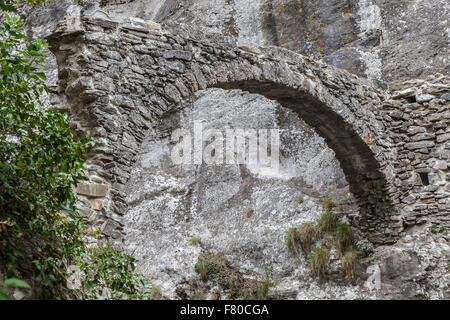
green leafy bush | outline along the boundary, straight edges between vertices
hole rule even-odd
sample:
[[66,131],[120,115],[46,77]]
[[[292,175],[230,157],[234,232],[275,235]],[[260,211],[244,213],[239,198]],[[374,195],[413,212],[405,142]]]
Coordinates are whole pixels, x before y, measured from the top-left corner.
[[142,299],[149,298],[152,293],[152,289],[145,280],[142,275],[135,273],[134,258],[116,250],[110,244],[106,248],[100,247],[88,249],[87,254],[79,263],[80,269],[83,273],[84,279],[82,286],[78,291],[81,296],[85,299],[95,299],[99,297],[105,296],[104,287],[109,291],[105,298],[116,299]]
[[[112,296],[135,298],[140,296],[143,280],[134,273],[134,262],[132,258],[111,248],[87,249],[83,240],[87,229],[83,223],[83,214],[77,208],[77,198],[73,192],[73,188],[83,176],[84,155],[96,145],[92,139],[77,136],[71,131],[68,117],[56,111],[45,110],[39,96],[47,91],[45,74],[38,70],[43,61],[48,47],[39,40],[31,40],[23,34],[23,23],[16,17],[9,16],[5,11],[1,14],[0,35],[0,247],[0,266],[4,266],[7,277],[31,279],[35,297],[50,299],[85,297],[98,298],[97,286],[103,286],[112,292]],[[89,293],[76,293],[66,288],[66,268],[74,264],[82,265],[86,280],[81,287]],[[0,9],[14,12],[16,1],[0,1]],[[37,3],[42,1],[26,1],[30,3]]]
[[194,238],[189,239],[189,243],[194,246],[198,246],[200,243],[200,239],[196,237],[192,237]]

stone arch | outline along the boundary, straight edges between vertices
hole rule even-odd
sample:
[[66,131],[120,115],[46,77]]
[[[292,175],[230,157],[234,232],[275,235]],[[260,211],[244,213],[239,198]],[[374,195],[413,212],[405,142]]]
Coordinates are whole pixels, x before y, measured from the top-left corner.
[[[69,103],[78,125],[87,133],[102,140],[104,146],[96,151],[93,158],[108,170],[111,181],[110,197],[112,201],[109,210],[120,216],[126,206],[121,188],[127,181],[133,160],[150,124],[163,113],[168,111],[200,89],[215,87],[226,89],[237,89],[260,94],[293,110],[323,137],[330,148],[334,150],[349,183],[350,189],[357,197],[362,212],[357,222],[362,231],[371,231],[373,241],[382,242],[391,241],[384,237],[385,230],[389,225],[386,218],[395,213],[390,195],[390,165],[386,148],[385,128],[376,109],[382,93],[360,81],[356,76],[314,61],[288,50],[273,47],[265,48],[225,48],[155,30],[90,16],[78,16],[63,21],[48,39],[58,60],[60,89],[64,102]],[[120,229],[120,218],[118,222],[111,228]]]
[[374,227],[381,231],[385,217],[395,213],[388,193],[389,185],[384,171],[389,165],[385,155],[383,143],[384,126],[377,118],[376,103],[380,102],[377,90],[361,83],[357,78],[345,72],[311,61],[307,58],[289,51],[272,47],[241,50],[236,52],[236,57],[229,53],[224,55],[234,57],[231,59],[210,64],[191,62],[187,64],[186,76],[178,78],[192,93],[197,89],[191,80],[195,77],[199,89],[218,87],[224,89],[237,89],[262,95],[294,111],[324,139],[329,147],[334,151],[346,176],[351,191],[357,198],[364,222],[360,227],[365,228]]

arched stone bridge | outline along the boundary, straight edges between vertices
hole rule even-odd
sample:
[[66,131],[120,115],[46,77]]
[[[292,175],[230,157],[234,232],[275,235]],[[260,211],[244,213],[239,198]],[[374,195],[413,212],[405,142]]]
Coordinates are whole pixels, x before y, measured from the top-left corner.
[[[417,106],[409,108],[413,102],[408,90],[397,94],[397,100],[388,100],[390,94],[361,81],[352,74],[309,59],[291,51],[275,47],[266,48],[225,48],[185,38],[162,31],[157,24],[150,22],[146,24],[134,19],[116,22],[101,13],[68,16],[48,38],[59,65],[58,104],[70,111],[74,126],[80,131],[94,137],[104,144],[87,157],[92,172],[90,183],[81,183],[77,191],[92,200],[92,208],[105,213],[107,217],[104,233],[115,239],[121,239],[121,215],[125,210],[123,187],[128,179],[135,157],[151,123],[199,90],[214,87],[229,89],[236,88],[263,95],[294,111],[323,137],[340,162],[352,192],[359,202],[360,216],[351,222],[376,243],[391,243],[410,225],[425,222],[420,217],[433,216],[434,222],[448,224],[449,200],[448,168],[449,106],[445,99],[434,96],[433,107],[415,102]],[[441,117],[422,121],[421,117],[434,108]],[[438,170],[441,178],[434,186],[428,179],[428,175]],[[435,152],[442,152],[438,158]]]

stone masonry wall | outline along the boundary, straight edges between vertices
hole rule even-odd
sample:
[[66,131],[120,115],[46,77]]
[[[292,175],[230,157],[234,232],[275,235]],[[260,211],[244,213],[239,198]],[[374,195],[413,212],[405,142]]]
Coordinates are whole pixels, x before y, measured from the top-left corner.
[[[68,16],[48,38],[59,64],[59,82],[56,94],[58,103],[70,111],[74,126],[80,133],[89,134],[103,144],[88,156],[87,167],[89,179],[78,186],[77,192],[84,197],[91,208],[93,222],[101,225],[104,234],[119,245],[122,239],[122,215],[126,210],[125,196],[123,187],[128,180],[140,145],[146,136],[151,123],[197,91],[209,87],[236,88],[264,95],[295,111],[322,136],[335,152],[360,207],[360,213],[350,217],[352,224],[376,243],[389,243],[401,236],[407,227],[428,219],[448,225],[449,197],[448,161],[449,157],[449,128],[448,78],[440,77],[421,82],[394,84],[395,94],[391,94],[365,84],[353,75],[280,48],[230,48],[216,47],[165,32],[154,22],[135,19],[114,21],[101,12],[93,10],[81,16],[77,13]],[[417,86],[413,90],[404,86]]]
[[450,77],[438,74],[422,80],[413,80],[391,83],[390,88],[394,91],[390,99],[383,102],[380,107],[383,113],[383,120],[389,126],[391,135],[395,144],[396,160],[394,164],[397,174],[394,185],[398,189],[398,193],[394,198],[394,204],[400,207],[403,215],[392,219],[400,219],[405,227],[424,223],[428,220],[434,223],[448,226],[450,222],[450,123]]

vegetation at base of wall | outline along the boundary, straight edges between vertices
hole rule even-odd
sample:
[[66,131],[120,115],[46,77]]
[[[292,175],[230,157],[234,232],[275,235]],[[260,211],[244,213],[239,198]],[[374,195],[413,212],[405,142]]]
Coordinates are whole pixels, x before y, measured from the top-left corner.
[[340,254],[343,255],[347,250],[352,249],[352,248],[354,241],[354,234],[351,228],[348,224],[338,223],[338,224],[336,228],[336,246]]
[[319,277],[323,277],[329,264],[330,254],[330,249],[324,245],[321,247],[315,248],[311,253],[309,259],[312,271],[315,276]]
[[[350,225],[339,222],[339,216],[331,210],[334,208],[337,210],[337,206],[329,200],[331,202],[324,202],[324,211],[316,223],[307,222],[302,224],[297,228],[289,228],[286,234],[286,243],[288,251],[297,256],[299,247],[301,247],[306,257],[307,255],[312,271],[315,276],[324,277],[329,263],[330,253],[330,245],[336,248],[341,258],[341,268],[347,278],[353,278],[356,262],[357,264],[358,253],[353,250],[354,246],[355,238],[353,231]],[[374,248],[372,243],[367,240],[362,240],[357,243],[356,248],[364,254],[367,255],[373,252]],[[320,240],[326,244],[313,249],[315,243]]]
[[275,285],[272,279],[272,272],[270,268],[266,268],[266,273],[265,277],[262,281],[245,278],[242,273],[231,265],[224,256],[216,254],[206,253],[202,253],[198,258],[198,260],[195,266],[195,272],[198,273],[202,281],[210,281],[221,288],[223,290],[233,299],[241,298],[247,300],[251,300],[255,299],[259,300],[263,300],[267,299],[269,288]]
[[[90,234],[84,223],[85,213],[78,209],[78,200],[72,189],[83,176],[84,157],[96,144],[92,139],[77,136],[71,129],[68,116],[56,111],[46,110],[39,97],[47,90],[45,74],[39,71],[48,47],[39,40],[31,40],[24,35],[23,24],[16,16],[9,16],[7,12],[15,12],[15,5],[18,1],[0,0],[1,15],[0,34],[0,144],[0,242],[0,265],[7,278],[31,279],[32,297],[50,299],[79,298],[144,298],[150,285],[134,272],[134,258],[109,247],[87,249],[84,239]],[[68,267],[76,265],[80,270],[80,284],[78,289],[68,289]],[[22,3],[36,3],[43,2],[29,0]]]
[[357,259],[358,257],[357,252],[352,250],[353,251],[347,251],[344,255],[341,260],[341,268],[346,276],[346,277],[350,279],[354,278]]
[[328,233],[333,232],[336,228],[338,221],[338,216],[334,213],[330,211],[325,211],[321,216],[317,223],[318,229],[320,232],[324,233]]

